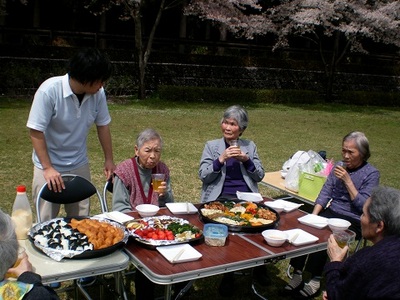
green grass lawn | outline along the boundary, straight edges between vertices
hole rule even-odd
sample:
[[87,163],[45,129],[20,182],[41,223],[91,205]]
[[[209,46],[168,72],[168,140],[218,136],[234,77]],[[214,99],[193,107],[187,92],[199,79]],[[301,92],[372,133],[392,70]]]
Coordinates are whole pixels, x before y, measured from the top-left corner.
[[[370,162],[381,171],[381,184],[400,189],[400,172],[394,170],[400,161],[398,154],[400,147],[400,109],[396,108],[363,107],[344,105],[285,105],[238,103],[246,107],[249,114],[249,125],[242,137],[255,141],[266,172],[279,170],[284,162],[298,150],[326,150],[328,158],[341,159],[341,141],[344,135],[353,130],[363,131],[369,139],[372,153]],[[199,202],[201,183],[197,176],[200,157],[206,141],[222,137],[219,124],[223,111],[231,104],[189,103],[166,102],[161,99],[150,99],[143,101],[110,101],[109,107],[112,118],[111,129],[112,133],[115,164],[133,155],[134,142],[138,133],[144,128],[152,127],[159,131],[165,141],[162,159],[170,167],[173,191],[176,201]],[[15,196],[15,187],[20,184],[25,184],[30,196],[32,176],[31,144],[26,124],[32,99],[16,99],[1,97],[0,102],[0,156],[0,173],[2,185],[2,196],[1,207],[5,212],[10,213]],[[93,181],[98,188],[102,190],[105,180],[103,173],[103,156],[94,127],[90,134],[88,147]],[[214,287],[219,278],[201,279],[194,287],[191,299],[217,298]],[[270,266],[271,274],[277,275],[275,284],[268,288],[269,299],[282,299],[277,292],[284,284],[285,277],[283,273],[286,261]],[[265,196],[277,196],[276,192],[261,186],[259,191]],[[236,299],[245,299],[247,288],[245,294],[238,293]],[[99,206],[93,206],[93,213],[99,212]]]

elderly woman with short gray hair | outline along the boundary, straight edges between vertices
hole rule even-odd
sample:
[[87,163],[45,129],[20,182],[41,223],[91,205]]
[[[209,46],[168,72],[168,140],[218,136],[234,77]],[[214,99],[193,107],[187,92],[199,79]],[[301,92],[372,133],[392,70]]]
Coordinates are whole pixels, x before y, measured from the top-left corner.
[[[361,235],[361,230],[360,217],[362,214],[363,207],[375,187],[379,185],[380,172],[367,161],[370,156],[369,142],[364,133],[359,131],[353,131],[346,135],[342,140],[341,150],[342,156],[342,161],[336,164],[330,173],[316,200],[312,213],[318,215],[328,218],[338,218],[348,220],[351,224],[350,229],[356,233],[359,239]],[[293,276],[289,283],[285,288],[286,292],[301,297],[311,298],[317,295],[320,289],[323,269],[327,259],[327,255],[326,251],[320,251],[306,256],[302,256],[291,259],[290,264],[294,270]],[[311,280],[307,282],[303,281],[303,272],[311,273]]]
[[[112,206],[115,211],[132,211],[137,205],[145,203],[160,206],[165,206],[165,203],[174,202],[170,180],[170,172],[167,166],[161,161],[161,157],[163,146],[163,141],[159,133],[153,129],[148,128],[140,132],[137,137],[135,147],[135,156],[124,161],[117,165],[114,173]],[[137,300],[141,300],[154,299],[154,293],[155,285],[141,272],[137,270],[135,280],[135,295]],[[157,192],[153,190],[152,181],[152,173],[163,173],[165,177]]]
[[258,187],[257,183],[263,179],[265,173],[257,152],[257,147],[253,141],[240,138],[248,125],[248,113],[244,108],[238,105],[234,105],[226,109],[220,123],[223,138],[208,141],[205,145],[200,162],[199,173],[199,177],[202,182],[201,202],[207,202],[216,200],[219,198],[229,199],[236,198],[236,192],[258,192]]
[[[22,256],[21,260],[17,266],[14,266],[18,258],[18,252],[19,244],[16,235],[13,221],[12,221],[11,217],[0,210],[0,255],[1,259],[0,268],[0,299],[21,299],[25,300],[36,299],[46,300],[59,299],[56,293],[49,287],[41,285],[41,276],[32,271],[32,266],[25,252]],[[5,274],[10,273],[13,278],[15,276],[16,280],[13,279],[9,280]]]
[[337,244],[332,234],[329,239],[327,252],[330,258],[330,262],[326,264],[324,270],[326,278],[326,289],[323,299],[327,300],[346,299],[400,299],[400,272],[399,263],[400,243],[400,191],[396,189],[381,186],[376,188],[372,191],[371,197],[367,200],[363,208],[363,213],[361,217],[361,222],[362,236],[373,244],[371,247],[365,247],[347,258],[348,245],[342,248]]
[[[265,173],[257,152],[257,147],[253,141],[240,138],[248,125],[248,113],[244,108],[238,105],[234,105],[226,109],[221,120],[220,124],[223,137],[206,142],[201,158],[199,172],[199,177],[202,182],[201,202],[208,202],[221,199],[237,199],[236,192],[258,192],[258,184],[263,178]],[[225,273],[219,287],[219,293],[223,296],[232,296],[234,292],[234,282],[233,272]],[[268,283],[268,278],[265,268],[262,266],[253,269],[253,275],[255,279],[264,284]]]
[[[148,128],[139,133],[134,149],[135,151],[135,156],[124,161],[117,165],[114,173],[113,194],[113,210],[122,211],[130,211],[138,205],[143,203],[152,204],[159,206],[165,206],[165,203],[174,202],[170,181],[170,172],[167,166],[160,160],[163,146],[163,141],[160,135],[154,129]],[[166,176],[158,192],[154,191],[152,185],[152,174],[161,173]]]

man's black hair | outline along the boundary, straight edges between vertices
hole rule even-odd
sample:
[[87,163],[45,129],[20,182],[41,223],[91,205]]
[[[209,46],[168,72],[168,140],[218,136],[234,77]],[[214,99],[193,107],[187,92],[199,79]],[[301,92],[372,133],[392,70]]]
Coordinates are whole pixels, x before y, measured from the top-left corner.
[[97,82],[95,81],[100,81],[104,82],[110,78],[112,71],[112,65],[108,57],[99,50],[95,48],[89,48],[81,51],[72,57],[69,63],[68,69],[68,73],[70,77],[78,81],[83,84]]

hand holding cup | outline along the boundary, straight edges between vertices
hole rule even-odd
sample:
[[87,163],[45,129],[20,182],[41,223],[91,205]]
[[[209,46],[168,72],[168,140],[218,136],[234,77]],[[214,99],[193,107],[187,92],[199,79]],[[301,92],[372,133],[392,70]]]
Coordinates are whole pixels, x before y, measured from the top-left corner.
[[165,174],[159,173],[154,173],[156,174],[152,174],[152,179],[153,191],[158,193],[159,194],[160,194],[164,193],[166,189]]
[[5,278],[17,278],[23,273],[27,271],[33,271],[33,268],[31,264],[28,259],[28,257],[25,251],[25,248],[21,247],[19,247],[18,251],[18,255],[17,259],[12,268],[9,269],[5,275]]

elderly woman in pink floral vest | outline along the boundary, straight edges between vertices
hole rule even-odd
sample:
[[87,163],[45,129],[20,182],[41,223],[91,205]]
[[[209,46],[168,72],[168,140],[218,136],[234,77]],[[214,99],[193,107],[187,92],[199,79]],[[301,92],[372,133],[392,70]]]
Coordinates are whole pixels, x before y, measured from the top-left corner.
[[[153,204],[159,206],[165,206],[165,203],[174,201],[170,181],[170,172],[168,168],[164,163],[160,161],[163,143],[160,135],[154,129],[146,129],[137,136],[135,148],[135,156],[120,163],[116,168],[114,173],[112,206],[115,211],[132,211],[137,205],[145,203]],[[135,292],[137,300],[141,300],[154,299],[154,292],[155,284],[149,280],[138,270],[135,279]],[[157,173],[165,174],[165,178],[160,187],[154,192],[152,182],[152,175]]]
[[[113,210],[122,211],[130,211],[140,204],[147,203],[153,204],[159,206],[165,206],[165,203],[174,202],[170,181],[170,172],[168,168],[164,163],[160,161],[163,143],[160,135],[154,129],[145,129],[137,137],[135,148],[135,156],[120,163],[116,168],[114,173],[113,192],[113,198],[112,202]],[[153,190],[152,181],[152,174],[161,173],[165,175],[165,178],[157,192]]]

